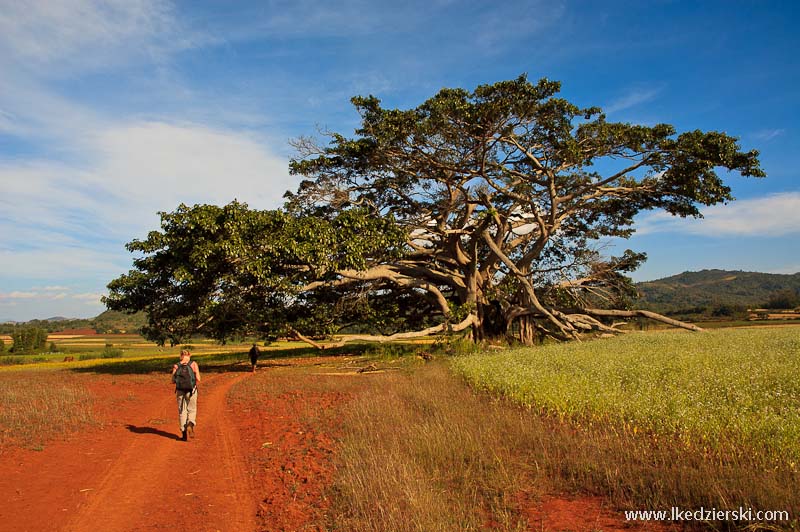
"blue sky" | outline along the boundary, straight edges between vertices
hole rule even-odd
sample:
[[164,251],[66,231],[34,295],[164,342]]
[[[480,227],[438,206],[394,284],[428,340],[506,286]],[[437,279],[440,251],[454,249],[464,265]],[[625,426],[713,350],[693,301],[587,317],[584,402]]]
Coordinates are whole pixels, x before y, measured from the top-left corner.
[[797,165],[800,65],[799,9],[795,2],[565,1],[353,1],[171,2],[163,0],[46,0],[27,2],[0,0],[0,319],[24,320],[54,316],[91,317],[104,310],[99,301],[107,282],[131,268],[131,258],[123,244],[158,226],[157,211],[171,211],[180,203],[225,203],[236,198],[258,208],[278,208],[284,191],[295,187],[297,179],[288,175],[289,139],[326,129],[350,134],[359,119],[348,101],[353,95],[374,93],[388,106],[412,108],[444,86],[469,88],[527,73],[532,80],[544,77],[562,81],[562,95],[582,106],[603,106],[611,120],[650,124],[670,122],[680,130],[719,130],[740,138],[744,149],[758,148],[767,179],[728,178],[738,201],[707,209],[705,220],[677,220],[656,212],[639,216],[640,231],[630,241],[601,243],[612,253],[628,247],[649,253],[649,261],[633,276],[640,281],[690,270],[718,268],[785,273],[800,272],[800,194]]

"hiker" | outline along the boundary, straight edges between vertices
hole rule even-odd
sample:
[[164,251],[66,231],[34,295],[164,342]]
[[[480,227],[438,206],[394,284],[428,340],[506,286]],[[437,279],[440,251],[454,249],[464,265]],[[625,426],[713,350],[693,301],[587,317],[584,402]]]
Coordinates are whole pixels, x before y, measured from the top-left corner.
[[255,372],[259,356],[260,356],[260,352],[256,344],[254,342],[249,352],[249,355],[252,367],[252,372]]
[[179,414],[179,423],[183,441],[187,441],[187,435],[194,438],[194,429],[196,424],[197,402],[197,385],[201,379],[198,365],[190,359],[191,355],[190,351],[184,349],[180,353],[180,360],[178,364],[173,365],[172,372],[172,381],[176,386],[176,395]]

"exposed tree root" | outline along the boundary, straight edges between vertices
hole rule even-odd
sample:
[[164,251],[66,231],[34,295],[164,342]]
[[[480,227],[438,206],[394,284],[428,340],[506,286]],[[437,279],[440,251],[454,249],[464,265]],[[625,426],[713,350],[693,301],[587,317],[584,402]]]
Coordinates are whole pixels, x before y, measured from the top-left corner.
[[[584,309],[568,311],[551,310],[546,318],[537,310],[524,310],[516,308],[506,316],[509,325],[508,329],[509,333],[511,322],[516,319],[533,318],[532,325],[539,335],[551,337],[560,340],[574,339],[580,341],[580,334],[597,331],[608,334],[623,334],[628,332],[618,327],[625,322],[616,322],[612,325],[607,325],[598,320],[597,317],[618,317],[622,318],[643,317],[668,324],[672,326],[698,332],[704,330],[695,325],[672,319],[657,313],[645,310]],[[418,331],[403,332],[385,336],[375,335],[343,335],[336,343],[325,346],[303,335],[298,331],[293,329],[289,330],[296,338],[320,350],[342,346],[351,341],[364,341],[382,343],[398,340],[420,338],[448,332],[459,332],[479,323],[477,316],[471,314],[461,322],[450,326],[446,323]],[[558,329],[553,329],[554,318],[558,322]],[[531,338],[520,339],[527,343],[532,343]]]

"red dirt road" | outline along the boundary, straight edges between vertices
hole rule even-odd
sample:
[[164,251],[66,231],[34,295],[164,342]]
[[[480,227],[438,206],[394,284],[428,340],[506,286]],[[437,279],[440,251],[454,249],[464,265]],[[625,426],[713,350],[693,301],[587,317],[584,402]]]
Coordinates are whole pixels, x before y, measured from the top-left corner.
[[47,445],[42,452],[22,449],[5,450],[0,457],[0,531],[26,531],[61,530],[75,532],[143,531],[148,530],[248,531],[256,529],[256,509],[246,463],[240,448],[238,433],[227,411],[226,394],[229,388],[247,374],[205,375],[199,394],[197,437],[187,443],[178,439],[177,407],[166,377],[117,377],[124,385],[112,385],[113,377],[96,377],[89,386],[97,397],[105,399],[98,406],[101,418],[108,421],[101,426]]

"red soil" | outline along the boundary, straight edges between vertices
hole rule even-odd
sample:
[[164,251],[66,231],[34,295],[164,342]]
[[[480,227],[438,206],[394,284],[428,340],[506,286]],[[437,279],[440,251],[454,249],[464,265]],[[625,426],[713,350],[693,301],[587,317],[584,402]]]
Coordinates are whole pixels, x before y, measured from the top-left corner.
[[529,529],[542,532],[580,531],[627,532],[665,532],[677,529],[658,522],[632,521],[625,521],[623,513],[608,507],[607,501],[600,497],[574,497],[576,498],[547,496],[535,501],[528,500],[523,495],[520,499],[520,509],[527,518]]
[[[329,506],[325,493],[333,478],[337,411],[348,400],[346,395],[305,391],[299,374],[297,391],[276,396],[265,394],[247,401],[226,398],[232,385],[251,376],[247,372],[204,374],[199,396],[197,437],[187,442],[178,440],[177,409],[168,375],[133,376],[86,375],[81,377],[95,399],[96,418],[101,422],[83,431],[49,441],[42,451],[8,446],[0,449],[0,531],[49,531],[100,532],[165,530],[176,531],[322,531]],[[546,498],[537,502],[520,496],[520,510],[529,517],[529,531],[664,531],[664,526],[625,523],[622,515],[605,507],[601,498]],[[320,413],[320,421],[311,425],[300,421],[310,412]]]
[[251,451],[249,461],[255,485],[260,489],[254,495],[259,499],[257,512],[261,529],[272,532],[307,531],[324,531],[324,516],[329,504],[325,496],[325,488],[330,485],[334,472],[332,458],[335,451],[335,442],[330,432],[336,429],[331,425],[325,426],[326,432],[321,432],[319,425],[312,426],[299,420],[302,413],[311,410],[322,412],[341,406],[340,395],[291,392],[275,397],[262,397],[248,404],[238,403],[239,425],[243,445]]

